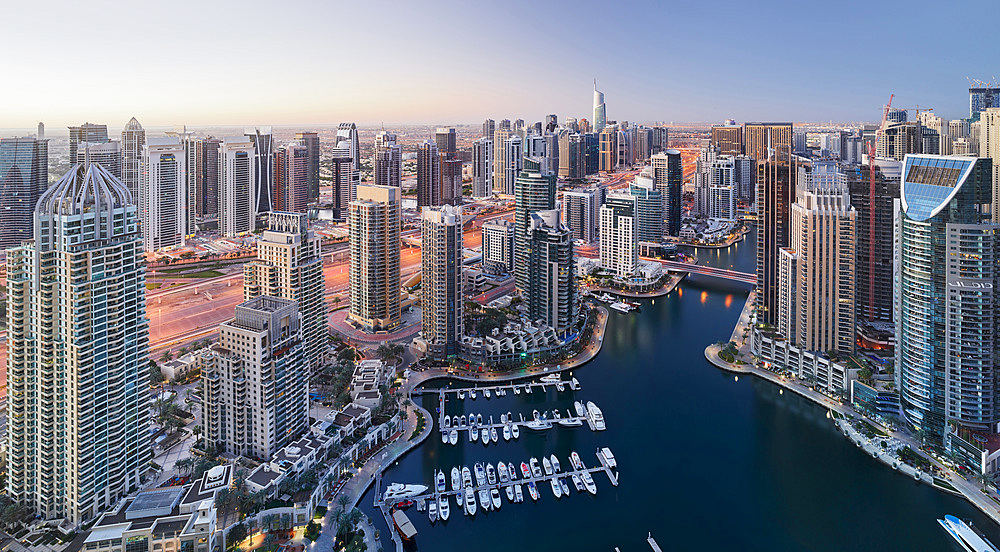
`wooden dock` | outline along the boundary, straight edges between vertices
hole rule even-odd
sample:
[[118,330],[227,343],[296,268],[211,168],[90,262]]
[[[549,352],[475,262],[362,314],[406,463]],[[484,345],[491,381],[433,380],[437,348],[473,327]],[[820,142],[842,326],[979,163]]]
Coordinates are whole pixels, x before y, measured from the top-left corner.
[[[462,394],[465,400],[491,400],[492,398],[503,397],[495,392],[502,390],[506,393],[514,393],[514,388],[518,388],[522,394],[530,394],[536,391],[544,392],[550,389],[559,390],[559,386],[563,386],[563,391],[578,391],[582,387],[578,381],[575,385],[572,380],[564,380],[558,383],[550,382],[534,381],[523,383],[509,383],[485,386],[478,386],[432,389],[421,389],[412,391],[411,395],[419,395],[440,393],[457,395]],[[486,389],[491,392],[491,398],[487,399],[485,394]],[[470,391],[476,391],[476,399],[472,398]],[[530,392],[525,389],[531,388]]]

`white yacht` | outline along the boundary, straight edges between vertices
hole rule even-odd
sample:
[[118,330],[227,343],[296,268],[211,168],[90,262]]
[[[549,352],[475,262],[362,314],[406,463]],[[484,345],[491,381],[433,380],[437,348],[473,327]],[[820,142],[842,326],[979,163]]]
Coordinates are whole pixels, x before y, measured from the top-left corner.
[[519,431],[518,424],[513,424],[511,427],[511,432],[512,438],[516,440],[517,439],[519,438]]
[[447,431],[442,431],[441,434],[442,443],[444,444],[448,444],[449,442],[449,432]]
[[490,491],[492,503],[492,508],[495,510],[499,509],[501,505],[501,499],[499,491],[497,488],[494,488]]
[[474,442],[479,439],[479,429],[477,426],[473,425],[471,429],[469,434],[470,436],[470,442]]
[[560,464],[558,458],[553,453],[550,457],[550,458],[554,473],[559,473],[561,470]]
[[451,488],[454,492],[461,488],[461,472],[457,467],[453,467],[450,472],[451,478]]
[[428,487],[424,485],[415,484],[411,485],[407,485],[400,483],[392,483],[387,488],[383,496],[383,500],[388,501],[393,500],[397,500],[417,495],[427,491]]
[[431,500],[428,506],[428,516],[431,523],[437,521],[438,517],[438,512],[437,507],[438,505],[436,500]]
[[514,393],[515,395],[519,395],[521,391],[520,392],[520,388],[518,385],[514,385],[513,388]]
[[494,427],[490,428],[490,439],[495,443],[499,442],[499,438],[497,428]]
[[537,458],[533,457],[528,461],[530,466],[532,475],[537,478],[542,476],[542,471],[539,466]]
[[557,391],[561,392],[565,391],[565,386],[563,382],[559,381],[560,382],[556,382],[556,387]]
[[948,534],[953,538],[961,545],[963,549],[969,552],[997,552],[997,548],[963,521],[955,516],[947,515],[942,519],[937,520]]
[[570,489],[567,482],[563,479],[561,478],[557,478],[562,489],[563,493],[566,497],[570,495]]
[[486,485],[486,471],[481,463],[475,463],[475,475],[477,486],[481,487]]
[[528,483],[529,496],[530,495],[533,501],[537,501],[539,498],[539,494],[535,482],[532,481]]
[[608,305],[613,309],[620,312],[624,313],[628,313],[633,310],[631,306],[625,303],[621,302],[615,302]]
[[552,464],[548,457],[543,456],[542,460],[542,464],[544,469],[545,475],[549,476],[554,474]]
[[503,437],[505,441],[509,441],[511,437],[511,430],[510,425],[505,425],[503,429]]
[[507,466],[504,462],[499,462],[497,465],[497,469],[499,481],[503,484],[508,483],[510,479],[508,471]]
[[549,429],[553,426],[551,422],[538,420],[535,420],[530,422],[526,422],[524,425],[526,428],[540,431]]
[[502,413],[500,417],[500,423],[503,424],[507,424],[507,415],[504,413]]
[[605,422],[602,411],[591,401],[586,402],[587,410],[587,417],[595,431],[601,431],[606,429]]
[[458,415],[454,415],[453,417],[452,424],[453,427],[459,427],[459,423],[460,419]]
[[464,427],[465,426],[467,425],[466,418],[467,417],[463,414],[460,418],[460,426]]
[[598,455],[603,458],[606,464],[609,468],[613,469],[617,468],[616,460],[609,448],[605,447],[598,450]]
[[590,472],[581,472],[580,476],[583,481],[586,488],[592,495],[596,495],[597,491],[596,485],[592,476]]
[[463,487],[470,487],[473,485],[472,472],[467,466],[463,466],[462,471],[462,477]]
[[514,485],[508,485],[505,487],[505,491],[507,495],[508,499],[509,502],[514,503],[515,501],[515,492],[513,486]]
[[476,501],[475,494],[471,486],[466,486],[464,492],[464,498],[465,508],[467,515],[474,516],[477,510],[477,505]]
[[458,397],[460,400],[464,400],[465,396],[465,392],[464,390],[460,390],[458,393]]
[[490,433],[488,429],[484,427],[480,433],[481,435],[481,440],[484,446],[487,445],[490,441]]
[[479,497],[479,502],[485,511],[490,510],[490,494],[488,488],[482,488],[478,491]]
[[477,425],[482,426],[483,424],[483,419],[482,414],[477,414],[476,417],[476,423]]
[[550,481],[551,488],[554,495],[557,499],[562,497],[562,490],[561,486],[557,480],[557,478],[551,478]]
[[577,492],[583,492],[585,488],[581,478],[577,473],[571,474],[571,479]]
[[451,419],[446,415],[445,415],[442,422],[445,429],[447,429],[451,427]]
[[523,462],[522,462],[520,466],[521,473],[522,475],[525,479],[529,479],[532,475],[532,473],[527,463]]
[[491,392],[488,388],[484,390],[484,396],[486,399],[490,399],[491,397]]
[[486,472],[487,480],[490,485],[495,485],[497,482],[497,477],[496,470],[492,464],[486,464]]
[[509,476],[511,481],[515,481],[517,479],[517,475],[514,464],[513,463],[509,463],[507,464]]
[[574,408],[576,412],[577,416],[581,417],[586,416],[586,410],[582,402],[578,401],[574,401]]
[[448,435],[448,441],[451,445],[455,445],[457,444],[458,436],[458,431],[455,429],[451,429]]
[[561,381],[561,376],[558,374],[550,374],[540,378],[540,381],[544,383],[556,383]]
[[516,502],[520,503],[523,502],[523,495],[522,486],[521,484],[517,484],[513,486],[515,491]]
[[579,390],[580,388],[580,384],[577,378],[573,377],[571,380],[571,388],[574,390]]
[[446,478],[445,473],[441,470],[435,470],[436,474],[435,473],[436,485],[436,489],[438,493],[446,491]]
[[477,395],[476,392],[475,388],[474,388],[469,391],[469,395],[470,399],[475,400]]
[[579,418],[560,418],[557,423],[564,427],[579,427],[583,425],[583,421]]
[[448,497],[439,495],[438,500],[438,507],[440,519],[443,521],[447,521],[450,516],[450,506]]
[[573,451],[570,456],[570,460],[572,465],[575,470],[582,470],[586,468],[582,461],[579,455],[576,451]]
[[532,392],[532,388],[530,383],[526,384],[525,385],[525,391],[527,394],[531,394]]

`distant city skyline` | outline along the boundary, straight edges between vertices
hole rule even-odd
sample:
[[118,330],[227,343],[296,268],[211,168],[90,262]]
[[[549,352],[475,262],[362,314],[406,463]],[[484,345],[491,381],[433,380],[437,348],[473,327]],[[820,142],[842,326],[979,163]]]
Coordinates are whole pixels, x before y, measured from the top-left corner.
[[[829,5],[782,2],[705,4],[634,2],[617,7],[597,2],[536,4],[518,1],[497,6],[451,3],[380,5],[303,2],[296,9],[276,10],[267,2],[248,0],[235,9],[229,4],[180,2],[168,8],[137,3],[126,8],[55,1],[46,10],[27,3],[9,5],[0,32],[9,49],[24,49],[28,54],[7,56],[7,72],[18,76],[19,86],[7,88],[0,109],[0,127],[31,130],[41,120],[53,131],[89,120],[117,127],[134,115],[146,128],[179,125],[321,125],[353,120],[361,124],[462,124],[510,115],[540,121],[549,113],[580,118],[592,114],[593,79],[606,96],[608,120],[701,122],[734,118],[738,120],[873,121],[891,91],[900,106],[931,106],[947,120],[966,116],[966,77],[989,79],[997,72],[991,46],[995,36],[986,27],[930,48],[896,49],[889,57],[880,51],[888,29],[920,29],[928,23],[923,9],[907,1]],[[997,4],[975,1],[961,9],[934,9],[934,27],[944,29],[967,28],[971,12],[982,22],[1000,14]],[[528,78],[519,77],[532,62],[498,45],[505,34],[511,43],[537,42],[558,55]],[[413,50],[432,63],[408,63],[405,55]],[[449,40],[432,39],[430,28],[448,29]],[[598,37],[613,35],[619,46],[609,50]],[[93,64],[85,52],[102,52],[110,57]],[[79,40],[81,27],[86,28],[85,50]],[[330,21],[348,21],[331,32]]]

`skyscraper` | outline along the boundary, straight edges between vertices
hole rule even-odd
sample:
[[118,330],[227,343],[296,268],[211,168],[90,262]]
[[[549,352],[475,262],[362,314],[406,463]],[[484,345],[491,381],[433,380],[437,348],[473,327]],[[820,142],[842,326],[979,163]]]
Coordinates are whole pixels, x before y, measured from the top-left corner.
[[636,205],[636,222],[637,238],[638,242],[661,243],[663,236],[663,208],[664,204],[662,193],[656,189],[652,167],[646,167],[635,179],[630,187],[630,194],[635,197]]
[[954,436],[974,444],[974,433],[996,433],[1000,405],[996,363],[1000,355],[1000,333],[996,315],[1000,306],[996,292],[1000,281],[997,226],[989,221],[991,159],[985,158],[962,158],[912,154],[904,160],[900,205],[896,226],[896,258],[899,266],[895,280],[896,356],[896,379],[904,421],[934,442],[955,445]]
[[617,155],[619,147],[618,144],[618,132],[617,125],[605,126],[599,134],[599,168],[600,172],[611,172],[616,170]]
[[653,176],[653,180],[656,188],[663,197],[664,205],[663,213],[664,219],[664,229],[668,236],[679,236],[681,224],[681,202],[683,179],[683,170],[680,152],[674,149],[650,157]]
[[139,185],[141,177],[141,164],[145,142],[145,130],[133,116],[121,132],[121,171],[122,180],[134,198],[139,198]]
[[743,128],[736,125],[716,125],[711,128],[711,137],[710,142],[712,146],[716,147],[721,155],[729,155],[734,156],[743,154]]
[[561,204],[562,210],[562,221],[570,230],[574,239],[578,239],[588,243],[593,243],[597,237],[597,232],[600,226],[599,217],[601,198],[596,189],[592,188],[587,189],[581,188],[563,192]]
[[350,154],[350,149],[348,141],[341,141],[333,148],[331,162],[333,195],[332,199],[333,211],[333,217],[337,220],[345,220],[348,215],[349,205],[356,197],[356,188],[360,181],[360,174],[358,170],[353,168],[354,164]]
[[308,152],[309,174],[309,200],[314,201],[318,200],[319,196],[320,181],[319,177],[320,157],[320,141],[317,132],[300,132],[296,134],[296,140],[300,145],[305,146]]
[[255,162],[255,148],[252,140],[245,136],[225,137],[219,146],[218,161],[219,219],[219,229],[223,236],[233,237],[253,231],[257,214],[257,198],[254,194],[255,186],[260,182],[255,173],[259,164]]
[[975,120],[979,118],[982,112],[989,108],[1000,107],[1000,87],[991,84],[987,86],[969,87],[969,94],[970,120]]
[[472,155],[473,182],[472,193],[473,198],[478,199],[489,197],[492,193],[494,189],[493,182],[493,156],[494,152],[492,134],[487,137],[483,137],[473,142]]
[[236,306],[233,319],[219,326],[219,340],[202,359],[202,378],[204,389],[202,405],[205,439],[218,449],[232,455],[251,457],[266,461],[305,430],[309,423],[308,382],[299,311],[295,301],[267,296],[259,296]]
[[492,139],[494,135],[496,129],[496,125],[494,119],[486,119],[483,124],[482,129],[482,137]]
[[341,123],[339,124],[335,142],[341,143],[346,141],[350,156],[353,161],[353,169],[360,170],[360,148],[357,127],[355,123]]
[[34,216],[35,205],[48,186],[48,141],[44,139],[24,138],[1,138],[0,143],[0,250],[20,245],[21,241],[33,238]]
[[69,133],[69,158],[71,163],[76,163],[79,146],[81,143],[100,144],[107,143],[109,139],[106,125],[91,124],[89,122],[79,126],[72,126],[68,127]]
[[421,339],[429,353],[439,357],[450,356],[458,354],[463,332],[462,270],[463,256],[462,212],[460,207],[445,206],[437,208],[424,207],[421,216],[421,296],[422,330]]
[[979,152],[981,156],[991,158],[993,167],[991,182],[992,208],[992,221],[1000,224],[1000,107],[990,107],[981,111]]
[[184,245],[188,227],[187,216],[187,172],[184,146],[177,137],[149,138],[142,148],[140,162],[140,178],[137,203],[140,217],[144,247],[146,251],[154,251]]
[[349,320],[367,331],[390,330],[400,323],[400,219],[401,213],[400,188],[393,186],[379,186],[359,185],[357,189],[357,199],[350,204],[349,226],[350,230],[350,278],[351,300]]
[[455,157],[448,159],[442,158],[441,162],[441,198],[443,204],[456,205],[461,205],[463,201],[463,162],[460,158]]
[[202,174],[201,202],[199,212],[200,216],[217,216],[220,212],[219,204],[220,192],[220,151],[222,142],[219,138],[209,137],[201,141],[203,165]]
[[483,267],[486,272],[493,274],[509,274],[513,272],[514,264],[514,244],[515,240],[514,223],[508,220],[500,219],[494,219],[482,223],[482,245]]
[[559,177],[568,180],[579,180],[584,178],[586,174],[585,169],[585,155],[582,136],[580,134],[571,132],[566,130],[559,131],[558,140],[559,157],[558,172]]
[[600,256],[602,268],[613,273],[620,278],[628,278],[634,274],[638,266],[638,246],[636,216],[636,198],[629,194],[610,193],[600,209]]
[[708,195],[708,208],[707,217],[730,222],[735,222],[737,218],[736,209],[736,189],[735,174],[736,170],[734,157],[729,155],[720,155],[711,163],[709,170]]
[[[274,208],[274,145],[271,127],[246,128],[245,135],[253,145],[254,182],[253,195],[255,206],[255,216],[269,211]],[[251,231],[256,221],[251,220]]]
[[124,184],[101,165],[75,166],[40,197],[35,210],[34,241],[8,251],[8,426],[6,434],[7,466],[6,493],[12,500],[29,508],[40,518],[78,524],[93,517],[139,487],[152,457],[149,411],[148,323],[146,318],[145,275],[138,213]]
[[205,164],[203,140],[195,137],[194,133],[187,131],[186,127],[182,127],[182,130],[167,132],[167,136],[176,137],[182,145],[185,165],[186,181],[185,195],[186,199],[185,212],[184,216],[186,225],[185,232],[187,236],[192,236],[197,232],[196,221],[201,216],[204,203],[204,180]]
[[[556,183],[555,175],[541,167],[541,159],[525,158],[523,167],[514,184],[515,206],[515,243],[514,247],[515,259],[515,283],[517,290],[523,294],[529,289],[529,257],[531,250],[531,214],[536,211],[555,209]],[[563,226],[557,223],[553,228]]]
[[105,168],[114,176],[120,180],[122,173],[122,166],[121,143],[117,141],[108,141],[101,143],[81,144],[77,151],[76,164],[98,164]]
[[603,92],[597,91],[596,78],[594,84],[593,113],[593,131],[598,134],[602,132],[607,123],[606,114],[606,106]]
[[856,228],[855,296],[856,320],[886,324],[893,322],[893,299],[892,292],[894,276],[893,258],[895,206],[900,196],[900,176],[902,164],[894,160],[876,159],[876,188],[873,213],[868,164],[860,166],[858,172],[847,172],[851,205],[857,211]]
[[310,160],[309,151],[306,146],[293,143],[278,147],[275,158],[275,181],[274,210],[299,213],[306,213],[308,209],[310,182]]
[[514,195],[515,181],[523,166],[522,143],[522,138],[509,129],[500,128],[496,132],[494,140],[494,193],[509,195]]
[[439,152],[444,158],[449,159],[454,158],[457,154],[456,128],[452,127],[441,127],[436,129],[434,141]]
[[856,211],[852,208],[845,175],[837,170],[835,163],[821,162],[810,167],[799,167],[797,201],[791,206],[791,246],[781,251],[796,256],[795,265],[786,276],[795,282],[779,282],[779,288],[795,290],[785,296],[788,306],[779,306],[778,312],[794,318],[794,322],[783,322],[779,313],[778,326],[794,328],[788,338],[792,344],[809,351],[834,351],[844,354],[853,354],[855,330],[854,284],[855,264],[855,233]]
[[374,181],[376,186],[393,186],[397,188],[401,186],[402,160],[401,148],[396,142],[396,135],[383,130],[376,135],[375,140]]
[[272,211],[267,216],[268,225],[257,243],[257,260],[244,265],[244,300],[249,301],[258,296],[280,297],[296,302],[300,315],[305,358],[308,366],[314,369],[320,364],[329,333],[325,300],[325,281],[323,273],[320,238],[308,227],[308,217],[305,213]]
[[570,230],[560,223],[558,209],[531,211],[527,228],[528,243],[527,256],[527,286],[522,294],[527,304],[529,319],[550,326],[560,335],[566,335],[576,321],[577,305],[573,260],[573,242]]
[[419,145],[417,155],[417,207],[432,206],[442,205],[441,188],[441,156],[435,143],[428,140]]

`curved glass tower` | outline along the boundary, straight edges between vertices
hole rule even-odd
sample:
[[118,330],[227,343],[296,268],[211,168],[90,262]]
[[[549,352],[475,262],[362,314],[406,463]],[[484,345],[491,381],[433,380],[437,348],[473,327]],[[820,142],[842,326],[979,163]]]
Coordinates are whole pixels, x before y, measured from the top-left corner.
[[904,162],[900,204],[895,230],[896,280],[895,285],[897,382],[904,419],[933,442],[948,442],[952,433],[969,440],[969,433],[996,433],[998,417],[998,384],[994,367],[1000,350],[997,329],[1000,304],[994,294],[998,281],[997,252],[997,226],[988,222],[991,197],[991,160],[987,158],[948,157],[931,155],[908,155]]
[[606,107],[603,92],[598,91],[596,85],[596,79],[594,84],[593,119],[593,123],[594,133],[598,134],[606,127]]

